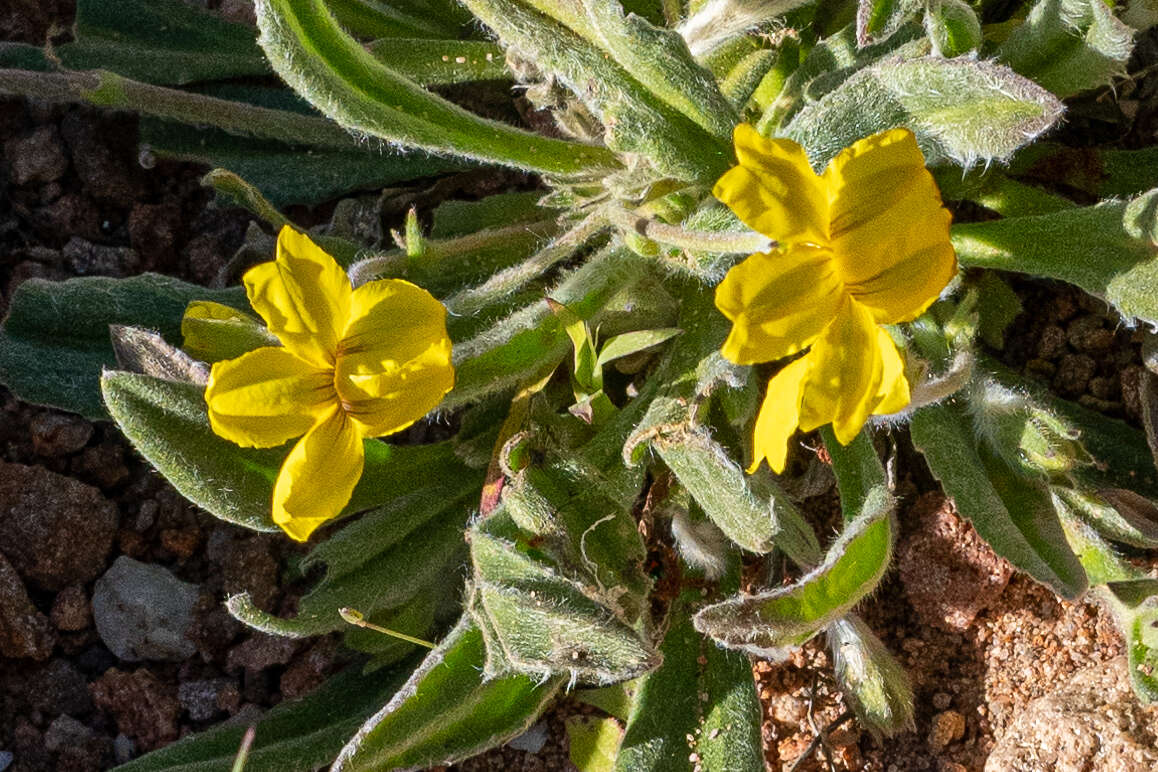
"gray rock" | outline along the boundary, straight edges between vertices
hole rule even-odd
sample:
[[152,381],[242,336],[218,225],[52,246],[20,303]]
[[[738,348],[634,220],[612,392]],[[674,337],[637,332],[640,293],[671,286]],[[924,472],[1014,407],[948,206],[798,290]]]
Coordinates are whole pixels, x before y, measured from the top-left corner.
[[239,701],[240,694],[235,683],[230,679],[219,678],[181,682],[178,688],[178,700],[193,721],[203,721],[213,718],[229,704]]
[[547,742],[549,733],[545,722],[539,721],[525,732],[509,741],[507,745],[512,748],[534,754],[539,753]]
[[0,772],[7,770],[14,760],[14,756],[12,752],[8,751],[0,751]]
[[84,744],[93,734],[93,730],[73,717],[66,715],[61,715],[52,722],[44,733],[44,744],[49,751],[57,752],[66,747]]
[[193,610],[199,595],[197,586],[181,581],[165,568],[140,562],[122,555],[96,583],[92,601],[93,616],[98,634],[106,646],[120,659],[128,661],[151,660],[180,661],[193,655],[196,650],[194,643],[185,636],[193,621]]
[[135,756],[136,750],[134,742],[124,734],[120,732],[114,739],[113,743],[114,757],[117,764],[126,764]]
[[985,772],[1006,772],[1010,770],[1111,770],[1115,772],[1152,772],[1158,768],[1158,752],[1153,739],[1158,732],[1158,706],[1142,706],[1132,692],[1125,655],[1080,671],[1053,692],[1031,702],[1006,730],[986,761]]
[[79,275],[99,275],[121,277],[140,271],[141,264],[140,257],[136,251],[127,247],[114,247],[95,244],[74,235],[62,249],[62,255],[72,269]]

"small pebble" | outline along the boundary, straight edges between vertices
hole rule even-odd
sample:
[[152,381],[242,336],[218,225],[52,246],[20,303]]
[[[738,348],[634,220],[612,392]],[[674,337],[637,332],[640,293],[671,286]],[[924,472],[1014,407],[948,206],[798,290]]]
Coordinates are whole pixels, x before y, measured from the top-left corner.
[[966,724],[964,716],[955,711],[948,710],[934,716],[928,740],[929,747],[935,752],[939,752],[951,743],[959,739],[964,735]]
[[548,739],[548,729],[545,722],[540,721],[522,734],[508,742],[509,747],[529,753],[536,754],[542,750]]
[[113,745],[114,755],[115,759],[118,764],[123,764],[127,763],[135,756],[136,750],[134,742],[124,734],[120,733],[114,738]]

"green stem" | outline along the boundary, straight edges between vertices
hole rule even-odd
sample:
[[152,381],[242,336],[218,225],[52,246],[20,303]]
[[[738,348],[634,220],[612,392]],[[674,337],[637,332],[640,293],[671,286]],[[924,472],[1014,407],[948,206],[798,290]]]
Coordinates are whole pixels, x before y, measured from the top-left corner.
[[339,614],[343,620],[352,625],[397,638],[404,641],[431,649],[435,649],[435,644],[423,639],[418,638],[366,621],[362,613],[352,608],[344,607],[339,609]]
[[321,118],[247,104],[138,82],[108,71],[94,71],[53,73],[6,69],[0,69],[0,94],[25,96],[54,102],[83,102],[97,106],[131,111],[194,125],[211,125],[234,134],[272,139],[292,144],[320,146],[346,150],[358,149],[359,145],[349,134],[333,123]]
[[[422,239],[423,253],[420,260],[425,264],[448,258],[452,258],[503,245],[515,237],[531,232],[544,238],[548,237],[557,229],[557,220],[551,219],[484,230],[455,238],[442,240]],[[378,277],[403,275],[411,260],[402,250],[397,250],[385,254],[370,256],[352,266],[349,272],[351,282],[356,287]]]
[[596,212],[589,216],[554,242],[525,261],[495,274],[481,285],[458,292],[445,299],[444,304],[451,314],[462,316],[473,315],[513,293],[557,264],[573,255],[586,241],[607,225],[603,212]]
[[750,231],[742,232],[714,232],[692,231],[639,216],[625,209],[612,208],[607,211],[607,218],[614,224],[657,242],[682,249],[727,254],[750,254],[756,252],[766,252],[776,247],[777,242],[761,234]]

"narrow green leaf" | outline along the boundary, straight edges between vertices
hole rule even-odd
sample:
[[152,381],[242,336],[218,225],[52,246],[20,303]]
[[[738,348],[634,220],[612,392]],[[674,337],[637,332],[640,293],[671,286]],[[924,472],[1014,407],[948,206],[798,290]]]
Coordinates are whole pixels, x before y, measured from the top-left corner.
[[419,39],[381,38],[367,46],[371,54],[392,70],[422,86],[441,85],[492,80],[511,80],[511,75],[506,66],[505,52],[499,46],[489,42],[448,40],[438,41]]
[[384,38],[389,39],[410,38],[427,39],[432,44],[457,38],[470,19],[456,3],[443,0],[354,0],[326,0],[326,4],[343,28],[359,38]]
[[362,147],[346,150],[296,146],[270,140],[237,136],[226,131],[145,118],[140,125],[140,142],[156,157],[195,162],[226,169],[253,184],[277,207],[293,204],[316,204],[355,191],[380,188],[391,184],[463,170],[472,165],[459,159],[432,158],[426,153],[393,152]]
[[1111,6],[1100,0],[1039,0],[1021,25],[1016,28],[997,51],[998,59],[1063,98],[1085,90],[1108,84],[1115,78],[1126,74],[1126,65],[1133,48],[1134,30],[1115,17]]
[[[923,36],[923,30],[915,23],[901,24],[896,32],[880,42],[865,46],[858,45],[855,23],[849,25],[810,46],[793,43],[784,48],[783,70],[776,68],[781,74],[772,75],[772,83],[761,86],[757,94],[767,103],[757,125],[758,132],[766,136],[781,135],[786,122],[790,121],[805,104],[819,100],[845,83],[857,72],[895,53],[898,57],[912,48],[911,44]],[[783,82],[779,91],[772,91],[776,82]]]
[[598,365],[602,366],[617,359],[628,356],[658,345],[682,333],[682,328],[663,328],[652,330],[644,330],[621,334],[608,339],[601,347],[598,358]]
[[[745,474],[722,447],[711,438],[705,430],[669,430],[651,439],[651,445],[710,518],[727,537],[745,549],[762,555],[778,547],[803,566],[813,564],[819,559],[820,549],[813,533],[786,494],[764,468],[755,471],[760,490],[758,494]],[[683,411],[686,420],[686,406],[677,403],[672,406]]]
[[778,62],[779,55],[776,50],[768,48],[759,48],[748,52],[746,56],[734,64],[720,81],[720,90],[733,106],[740,111],[744,109]]
[[634,700],[634,692],[638,685],[638,680],[633,680],[596,688],[583,688],[575,690],[572,694],[572,698],[581,703],[593,706],[618,719],[626,721]]
[[[246,768],[251,771],[306,772],[327,765],[363,722],[402,685],[412,666],[404,665],[366,675],[356,665],[331,678],[317,690],[302,698],[283,702],[252,722],[257,731]],[[195,734],[116,768],[118,772],[229,772],[248,724],[232,722]]]
[[1057,98],[1044,89],[1002,65],[966,57],[943,59],[931,57],[911,59],[891,58],[857,72],[817,102],[804,106],[785,129],[785,134],[805,147],[814,166],[822,167],[842,149],[873,133],[901,125],[912,129],[930,165],[950,160],[962,166],[1006,160],[1018,149],[1054,125],[1062,115],[1063,107]]
[[1086,489],[1099,490],[1111,488],[1124,488],[1151,499],[1158,499],[1158,472],[1144,433],[1121,420],[1108,417],[1074,402],[1060,398],[1017,375],[991,358],[982,356],[978,364],[996,380],[1010,390],[1028,394],[1030,399],[1076,429],[1081,445],[1093,460],[1091,464],[1077,465],[1070,473]]
[[557,211],[540,206],[541,191],[536,191],[501,193],[473,201],[455,199],[442,202],[433,210],[430,239],[448,239],[472,234],[485,229],[501,228],[518,224],[535,223],[550,219],[557,215]]
[[465,616],[382,709],[369,719],[342,750],[332,768],[334,772],[356,772],[404,768],[411,769],[453,763],[500,744],[521,733],[533,723],[564,682],[560,678],[538,681],[523,675],[510,675],[487,679],[482,675],[485,653],[481,632]]
[[681,308],[678,326],[685,331],[668,348],[653,380],[664,384],[664,393],[652,401],[622,450],[625,463],[638,464],[646,447],[654,448],[708,516],[734,542],[747,550],[762,554],[779,547],[802,565],[813,565],[823,555],[814,532],[766,468],[747,476],[727,452],[698,421],[694,407],[717,386],[736,377],[732,367],[717,354],[727,332],[726,320],[720,315],[698,282],[688,282],[680,293]]
[[341,126],[389,141],[438,153],[445,153],[547,173],[570,174],[617,165],[613,157],[602,148],[542,137],[482,118],[422,89],[419,85],[391,70],[340,29],[321,1],[291,2],[287,0],[260,0],[257,5],[260,43],[274,69],[295,90]]
[[662,29],[633,14],[625,14],[618,3],[580,0],[583,10],[599,45],[637,81],[668,105],[690,119],[712,136],[727,142],[738,119],[736,112],[721,92],[714,78],[694,60],[683,37],[675,31]]
[[659,661],[649,642],[597,598],[599,591],[560,574],[535,560],[520,555],[516,543],[491,537],[477,528],[471,534],[471,550],[475,571],[473,615],[485,628],[488,651],[487,674],[494,675],[512,671],[540,677],[556,674],[582,684],[601,684],[634,678],[655,667]]
[[[107,371],[99,381],[109,413],[140,453],[190,501],[224,520],[258,530],[277,531],[270,514],[273,484],[290,445],[269,449],[243,448],[214,434],[209,423],[203,387],[126,372]],[[429,465],[432,446],[403,447],[388,445],[377,440],[365,440],[365,471],[344,512],[348,513],[368,509],[388,501],[413,480],[416,472]]]
[[[480,483],[474,474],[462,475],[472,483],[466,493],[426,489],[422,495],[401,496],[405,503],[389,504],[365,516],[319,545],[307,558],[306,566],[324,562],[328,568],[322,580],[300,601],[296,616],[284,619],[260,610],[244,595],[231,597],[227,604],[232,614],[247,624],[271,634],[292,637],[314,636],[345,627],[339,609],[351,606],[369,617],[385,610],[396,609],[445,581],[446,573],[456,571],[465,553],[463,536],[470,507],[476,498]],[[408,470],[417,478],[423,471],[412,466]]]
[[1148,499],[1132,491],[1123,489],[1103,489],[1093,493],[1067,486],[1051,486],[1052,495],[1061,501],[1056,502],[1059,509],[1066,508],[1075,516],[1080,518],[1097,530],[1100,535],[1116,542],[1146,549],[1158,548],[1158,507]]
[[826,555],[824,562],[791,585],[751,595],[739,596],[704,608],[695,615],[695,628],[726,646],[758,654],[778,651],[804,643],[848,611],[867,594],[873,591],[883,575],[891,558],[893,542],[891,515],[894,502],[883,486],[877,486],[867,495],[862,511],[845,529]]
[[118,366],[109,334],[110,325],[138,326],[158,331],[171,345],[181,343],[180,326],[186,305],[194,299],[209,299],[241,309],[249,309],[242,289],[213,290],[155,274],[145,274],[127,279],[88,276],[57,283],[33,278],[21,284],[11,298],[9,313],[0,330],[0,380],[23,401],[74,411],[97,420],[108,416],[101,398],[101,373],[103,369]]
[[1068,281],[1113,304],[1124,316],[1138,318],[1153,323],[1158,322],[1158,260],[1154,246],[1158,243],[1158,188],[1128,202],[1116,201],[1043,215],[955,225],[950,234],[962,266],[997,268]]
[[1004,337],[1006,329],[1024,309],[1019,297],[999,275],[987,270],[978,282],[978,332],[984,342],[996,350],[1004,349]]
[[1125,582],[1114,582],[1107,585],[1108,594],[1102,596],[1111,598],[1110,605],[1126,640],[1129,671],[1135,693],[1145,703],[1158,702],[1158,636],[1154,633],[1158,626],[1158,582],[1150,578],[1140,578]]
[[1087,587],[1087,579],[1077,559],[1068,548],[1055,511],[1042,481],[1016,475],[999,460],[983,457],[976,447],[974,434],[967,418],[956,405],[938,404],[922,408],[914,413],[911,424],[913,443],[923,454],[933,473],[954,501],[959,513],[971,521],[979,534],[1003,557],[1020,569],[1066,598],[1077,598]]
[[698,634],[689,615],[689,606],[701,599],[698,591],[681,595],[671,613],[672,622],[662,645],[663,666],[639,681],[615,768],[617,772],[758,772],[765,769],[760,734],[761,711],[748,658],[738,653],[723,650]]
[[846,522],[853,520],[862,511],[867,497],[875,488],[887,486],[886,472],[874,447],[869,430],[864,429],[846,446],[838,442],[830,424],[821,428],[821,435],[832,462],[832,467],[837,479],[843,517]]
[[271,71],[255,41],[251,28],[225,19],[219,15],[178,0],[78,0],[73,42],[57,47],[55,52],[65,67],[76,70],[109,69],[131,78],[154,84],[175,85],[230,78],[268,76]]
[[587,106],[603,125],[604,143],[614,151],[644,155],[663,173],[689,180],[712,182],[729,166],[731,153],[728,141],[709,133],[663,101],[630,75],[613,56],[597,44],[598,34],[578,4],[572,7],[531,0],[465,0],[465,5],[507,45],[516,48],[543,69],[551,72]]

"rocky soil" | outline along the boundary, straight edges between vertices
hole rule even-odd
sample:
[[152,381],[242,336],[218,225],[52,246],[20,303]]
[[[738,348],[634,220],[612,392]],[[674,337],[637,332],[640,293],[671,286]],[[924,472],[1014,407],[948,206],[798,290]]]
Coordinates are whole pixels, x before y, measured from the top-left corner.
[[[291,570],[298,548],[277,535],[256,535],[219,522],[188,504],[142,462],[112,426],[22,404],[0,388],[0,772],[100,771],[220,721],[246,721],[279,702],[308,692],[346,661],[334,638],[294,642],[248,631],[222,610],[224,595],[246,589],[264,609],[291,614],[305,582]],[[909,670],[918,697],[915,730],[881,741],[842,718],[845,709],[832,683],[827,652],[814,641],[783,664],[753,663],[765,712],[764,736],[769,769],[824,770],[1150,770],[1158,768],[1158,711],[1139,706],[1130,693],[1120,641],[1109,618],[1095,606],[1061,602],[997,558],[918,470],[901,491],[901,533],[894,570],[862,613]],[[204,168],[163,163],[144,170],[138,162],[132,116],[0,99],[0,315],[17,285],[29,277],[122,276],[150,270],[209,283],[240,244],[250,218],[240,210],[213,208],[197,181]],[[1016,281],[1028,311],[1016,321],[1001,357],[1069,398],[1137,423],[1138,338],[1100,303],[1072,289],[1045,283]],[[570,770],[562,718],[583,708],[566,699],[524,739],[460,766],[468,770]],[[0,13],[0,38],[37,42],[72,11],[67,3],[19,1]],[[823,520],[832,498],[819,496],[808,505]]]

